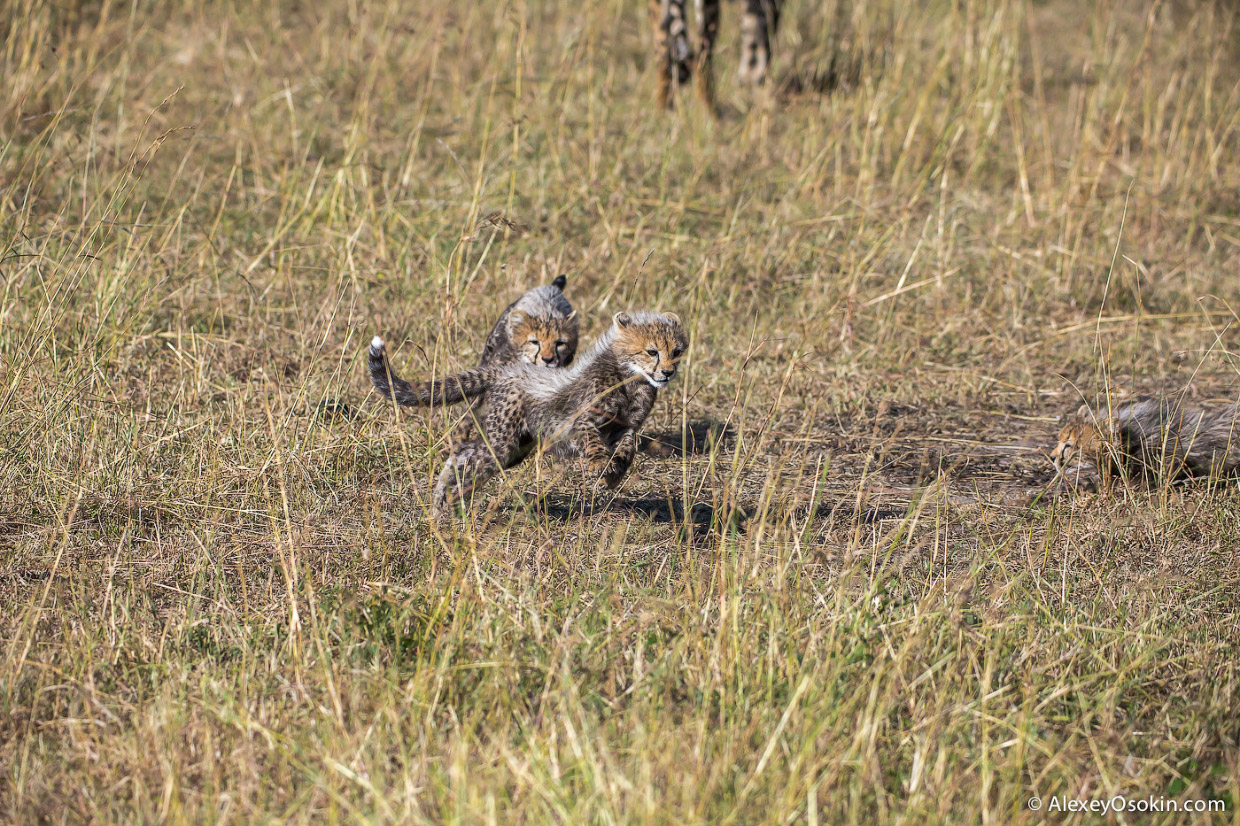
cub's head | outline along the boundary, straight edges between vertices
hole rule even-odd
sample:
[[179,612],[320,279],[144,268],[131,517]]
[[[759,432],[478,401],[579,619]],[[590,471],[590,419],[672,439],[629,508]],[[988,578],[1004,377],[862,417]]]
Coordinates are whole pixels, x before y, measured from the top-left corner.
[[622,365],[633,373],[644,377],[649,384],[657,389],[665,387],[675,375],[680,361],[689,343],[688,335],[678,316],[673,313],[638,312],[633,314],[621,312],[613,317],[614,340],[613,349]]
[[509,315],[508,324],[510,339],[523,361],[531,364],[553,367],[565,367],[572,361],[578,345],[578,321],[576,312],[571,313],[567,318],[533,316],[520,311],[514,311]]
[[1088,405],[1084,405],[1074,414],[1064,417],[1055,448],[1051,453],[1053,464],[1059,470],[1063,470],[1074,461],[1083,457],[1096,460],[1102,454],[1103,444],[1103,437],[1095,421]]

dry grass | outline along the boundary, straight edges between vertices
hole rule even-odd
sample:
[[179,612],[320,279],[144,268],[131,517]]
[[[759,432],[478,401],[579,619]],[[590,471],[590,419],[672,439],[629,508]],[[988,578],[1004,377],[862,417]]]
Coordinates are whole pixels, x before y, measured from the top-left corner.
[[[1126,490],[1109,497],[1042,499],[1055,417],[1086,399],[1150,390],[1235,398],[1240,255],[1240,61],[1235,10],[1216,3],[931,2],[789,3],[771,90],[756,97],[734,86],[737,8],[726,7],[717,123],[687,93],[674,113],[652,111],[644,4],[619,0],[567,5],[542,0],[290,3],[13,0],[0,10],[0,592],[0,819],[31,822],[1040,823],[1029,796],[1216,798],[1226,814],[1125,816],[1123,822],[1235,822],[1240,789],[1236,488]],[[440,531],[427,522],[427,495],[450,420],[439,412],[396,415],[368,391],[362,347],[382,331],[406,375],[446,371],[474,361],[490,322],[512,296],[561,272],[592,336],[618,308],[674,309],[692,326],[690,360],[647,429],[662,441],[614,497],[590,497],[562,467],[526,467],[476,501],[473,521]]]

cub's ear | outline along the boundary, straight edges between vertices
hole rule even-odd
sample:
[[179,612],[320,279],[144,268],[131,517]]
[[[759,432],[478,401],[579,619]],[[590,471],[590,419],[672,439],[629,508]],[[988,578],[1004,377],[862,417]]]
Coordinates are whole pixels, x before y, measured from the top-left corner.
[[508,317],[507,325],[510,332],[514,330],[526,321],[526,316],[524,312],[517,310],[510,313]]
[[681,324],[681,319],[677,314],[670,312],[664,313],[664,318],[674,324],[679,325]]
[[628,313],[622,312],[618,312],[613,317],[613,321],[616,327],[623,329],[629,326],[632,322],[632,318]]
[[579,321],[579,316],[578,312],[575,308],[564,320],[576,322]]
[[565,287],[567,282],[567,274],[561,274],[552,281],[552,285],[562,291]]
[[1082,418],[1088,418],[1091,416],[1092,412],[1088,404],[1082,404],[1077,410],[1075,415]]

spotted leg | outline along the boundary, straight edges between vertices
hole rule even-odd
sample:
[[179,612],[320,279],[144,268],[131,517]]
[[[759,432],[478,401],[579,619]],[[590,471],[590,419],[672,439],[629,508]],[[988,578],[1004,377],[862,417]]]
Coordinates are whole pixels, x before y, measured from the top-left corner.
[[576,435],[575,440],[580,451],[580,455],[584,459],[586,472],[593,476],[596,480],[601,478],[609,467],[610,451],[598,427],[594,422],[587,420],[581,420],[575,425]]
[[619,434],[619,438],[615,440],[612,453],[601,475],[601,480],[608,489],[614,489],[619,486],[629,469],[635,456],[637,443],[636,430],[632,428],[627,428]]
[[656,69],[658,73],[657,88],[659,105],[665,108],[671,105],[671,86],[674,79],[678,85],[688,81],[691,71],[691,62],[692,57],[685,11],[685,0],[651,0],[651,6],[657,50]]
[[484,412],[485,396],[466,400],[464,415],[450,433],[449,443],[453,445],[460,444],[475,438],[475,430],[476,424],[484,420]]
[[695,69],[697,91],[700,98],[713,114],[715,110],[715,95],[714,78],[712,65],[713,51],[718,32],[720,13],[720,0],[695,0],[697,32],[697,52]]
[[741,61],[737,76],[741,82],[759,86],[764,83],[768,72],[771,54],[771,38],[778,24],[780,9],[780,0],[745,0],[746,6],[741,22]]
[[521,420],[521,412],[510,397],[492,400],[482,428],[482,437],[458,445],[449,458],[439,476],[432,496],[432,513],[435,519],[441,520],[449,516],[454,502],[470,494],[497,473],[519,463],[527,453],[522,450],[518,432],[518,424]]

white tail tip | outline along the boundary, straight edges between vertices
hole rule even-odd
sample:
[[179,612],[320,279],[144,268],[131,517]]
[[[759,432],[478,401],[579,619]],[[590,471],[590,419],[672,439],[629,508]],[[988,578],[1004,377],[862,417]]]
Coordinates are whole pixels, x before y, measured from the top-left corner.
[[384,339],[376,335],[372,340],[370,346],[371,351],[378,353],[382,351],[385,345]]

